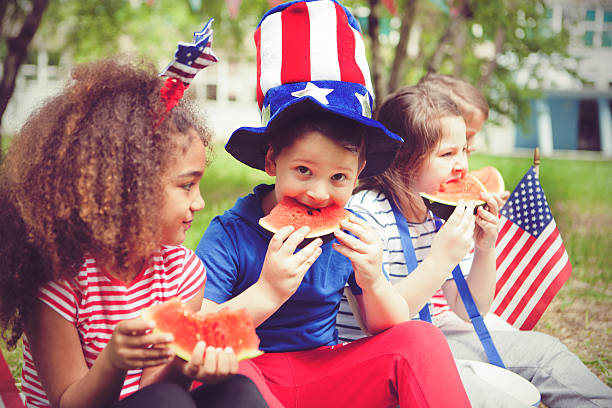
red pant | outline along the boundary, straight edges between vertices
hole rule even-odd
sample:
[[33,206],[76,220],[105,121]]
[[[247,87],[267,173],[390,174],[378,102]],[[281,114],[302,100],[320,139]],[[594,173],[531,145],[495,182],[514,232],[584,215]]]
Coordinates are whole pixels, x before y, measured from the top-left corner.
[[259,388],[270,407],[315,407],[319,408],[368,407],[425,407],[437,408],[470,407],[469,402],[448,345],[440,330],[427,322],[411,321],[396,326],[377,335],[346,344],[304,351],[280,353],[268,353],[249,361],[241,362],[239,372],[251,378]]

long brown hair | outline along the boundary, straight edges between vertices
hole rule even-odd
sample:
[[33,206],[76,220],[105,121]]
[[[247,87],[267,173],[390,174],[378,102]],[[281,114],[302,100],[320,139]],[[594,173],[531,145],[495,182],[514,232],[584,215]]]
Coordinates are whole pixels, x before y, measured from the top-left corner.
[[414,191],[416,172],[440,142],[442,133],[440,118],[452,116],[461,117],[461,113],[453,101],[446,95],[431,89],[417,86],[403,87],[386,98],[377,111],[376,119],[383,124],[386,128],[402,137],[404,141],[390,167],[382,174],[374,177],[362,179],[355,191],[370,189],[376,189],[382,191],[399,206],[404,214],[416,214],[423,205],[422,200]]
[[165,115],[160,125],[155,126],[166,108],[160,98],[162,82],[153,66],[143,63],[134,64],[108,59],[76,67],[68,86],[31,115],[27,122],[15,137],[0,170],[0,324],[3,338],[12,346],[20,337],[28,320],[40,286],[51,280],[76,276],[85,256],[93,256],[102,267],[121,276],[121,271],[136,269],[158,246],[159,226],[157,222],[163,197],[162,173],[184,153],[193,134],[197,134],[204,145],[208,145],[209,133],[195,115],[180,105]]
[[426,87],[445,94],[450,97],[460,110],[462,115],[467,121],[473,113],[472,107],[482,112],[486,120],[489,114],[489,106],[487,100],[479,89],[465,80],[449,75],[434,73],[428,73],[420,79],[417,85],[421,87]]

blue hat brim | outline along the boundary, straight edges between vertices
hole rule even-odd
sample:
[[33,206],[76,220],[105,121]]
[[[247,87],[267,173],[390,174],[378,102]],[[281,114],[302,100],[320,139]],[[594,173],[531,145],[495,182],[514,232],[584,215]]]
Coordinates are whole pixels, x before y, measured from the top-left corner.
[[332,113],[353,120],[366,127],[368,132],[366,138],[366,165],[358,178],[364,178],[377,175],[385,171],[393,161],[398,150],[403,141],[399,136],[385,128],[380,122],[361,115],[357,115],[332,105],[323,104],[313,97],[307,96],[295,100],[285,105],[273,116],[265,127],[242,127],[233,132],[225,147],[226,151],[239,161],[255,169],[265,170],[265,157],[268,147],[271,130],[279,126],[284,122],[303,113],[317,111]]

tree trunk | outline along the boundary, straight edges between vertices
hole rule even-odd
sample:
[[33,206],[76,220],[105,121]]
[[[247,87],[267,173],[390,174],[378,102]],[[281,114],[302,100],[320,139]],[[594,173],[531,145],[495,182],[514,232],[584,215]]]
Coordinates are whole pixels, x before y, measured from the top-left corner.
[[369,0],[370,12],[368,19],[368,32],[371,42],[370,46],[372,57],[371,70],[374,92],[374,107],[379,106],[386,94],[386,90],[384,86],[383,77],[383,69],[384,64],[382,60],[380,43],[379,38],[379,7],[378,9],[379,0]]
[[444,55],[444,50],[447,44],[452,36],[452,32],[454,31],[455,19],[451,19],[446,27],[445,31],[442,36],[438,42],[433,54],[432,55],[426,65],[428,73],[433,73],[438,72],[442,59]]
[[[39,26],[45,10],[48,4],[48,0],[32,0],[32,8],[30,13],[25,17],[24,22],[17,36],[6,39],[7,54],[3,64],[3,70],[2,77],[0,81],[0,127],[2,122],[2,118],[11,97],[14,91],[18,72],[27,55],[28,47]],[[1,133],[0,135],[0,147],[2,144]],[[0,148],[0,159],[3,151]]]
[[503,27],[499,26],[496,31],[495,40],[495,51],[493,57],[486,66],[485,71],[480,79],[478,86],[480,90],[487,86],[492,78],[497,66],[497,57],[502,51],[505,39],[505,32]]
[[464,19],[461,16],[457,16],[459,21],[455,24],[455,29],[453,45],[454,48],[453,53],[453,75],[456,77],[461,77],[463,73],[463,59],[466,46],[466,32],[467,26]]
[[405,71],[404,66],[407,55],[407,47],[416,10],[417,0],[408,0],[405,5],[401,23],[399,41],[395,53],[394,60],[392,65],[388,87],[389,91],[392,92],[399,88]]

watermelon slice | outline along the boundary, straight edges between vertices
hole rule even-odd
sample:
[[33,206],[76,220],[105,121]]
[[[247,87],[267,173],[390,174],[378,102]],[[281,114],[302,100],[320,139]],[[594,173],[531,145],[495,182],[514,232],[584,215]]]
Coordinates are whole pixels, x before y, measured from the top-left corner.
[[420,194],[427,207],[437,216],[442,219],[447,220],[454,210],[459,200],[476,202],[476,207],[487,204],[480,197],[480,193],[488,191],[484,185],[476,178],[468,174],[463,177],[446,182],[441,183],[438,191],[429,194],[421,192]]
[[501,193],[505,191],[504,179],[499,171],[495,167],[491,166],[485,166],[483,168],[469,172],[470,175],[478,179],[485,187],[488,192],[497,193]]
[[285,196],[271,211],[269,214],[259,220],[259,224],[264,228],[274,234],[280,229],[291,224],[296,230],[304,226],[310,226],[310,231],[305,239],[313,239],[317,237],[323,237],[331,234],[335,231],[340,229],[340,223],[349,217],[351,212],[339,206],[335,205],[322,208],[314,208],[306,206],[293,199]]
[[246,309],[230,310],[226,308],[216,313],[204,314],[192,312],[177,298],[173,298],[168,301],[149,307],[143,311],[143,317],[155,322],[154,332],[165,333],[171,333],[174,337],[174,342],[169,345],[178,356],[185,360],[189,360],[196,343],[202,339],[209,346],[225,348],[232,347],[237,357],[238,361],[253,358],[264,353],[258,349],[260,340],[255,332],[250,315]]

